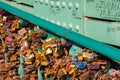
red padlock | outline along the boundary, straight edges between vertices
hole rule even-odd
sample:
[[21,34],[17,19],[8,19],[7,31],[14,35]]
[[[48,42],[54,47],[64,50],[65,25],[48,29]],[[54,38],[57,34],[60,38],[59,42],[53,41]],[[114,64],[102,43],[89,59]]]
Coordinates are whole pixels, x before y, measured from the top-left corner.
[[69,71],[70,69],[71,64],[72,66],[72,62],[68,62],[66,65],[66,70]]

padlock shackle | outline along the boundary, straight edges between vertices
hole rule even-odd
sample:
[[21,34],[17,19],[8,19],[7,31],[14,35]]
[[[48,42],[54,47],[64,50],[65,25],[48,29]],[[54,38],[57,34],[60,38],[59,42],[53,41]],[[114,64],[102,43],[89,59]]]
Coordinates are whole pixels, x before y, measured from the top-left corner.
[[99,52],[99,53],[108,57],[118,62],[120,62],[120,50],[111,46],[107,45],[103,43],[92,39],[77,33],[70,30],[66,29],[62,27],[47,21],[36,16],[21,10],[11,6],[1,1],[0,2],[0,8],[4,8],[3,9],[16,15],[33,23],[40,26],[45,29],[51,32],[64,37],[65,38],[70,40],[76,43],[77,44],[84,46],[88,48],[90,48],[97,52]]

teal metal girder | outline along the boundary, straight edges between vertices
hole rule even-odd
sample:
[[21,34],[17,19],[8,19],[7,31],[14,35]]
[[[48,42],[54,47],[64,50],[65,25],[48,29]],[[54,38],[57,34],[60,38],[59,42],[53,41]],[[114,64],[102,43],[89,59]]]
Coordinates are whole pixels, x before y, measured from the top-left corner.
[[34,23],[35,24],[36,24],[46,29],[47,30],[52,32],[56,34],[64,37],[76,43],[76,44],[84,46],[92,49],[98,52],[103,55],[107,56],[112,59],[118,62],[120,61],[120,50],[111,46],[105,44],[92,39],[84,36],[82,35],[69,30],[55,24],[54,24],[42,19],[35,16],[26,12],[20,10],[11,6],[0,1],[0,8],[2,8],[22,18]]

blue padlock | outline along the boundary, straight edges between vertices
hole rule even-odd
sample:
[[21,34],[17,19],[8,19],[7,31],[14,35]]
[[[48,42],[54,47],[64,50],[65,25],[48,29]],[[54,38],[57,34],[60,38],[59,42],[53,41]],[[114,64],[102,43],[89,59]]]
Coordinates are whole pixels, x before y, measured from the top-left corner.
[[83,69],[87,66],[86,65],[84,62],[80,62],[77,58],[75,61],[74,59],[74,64],[77,69]]

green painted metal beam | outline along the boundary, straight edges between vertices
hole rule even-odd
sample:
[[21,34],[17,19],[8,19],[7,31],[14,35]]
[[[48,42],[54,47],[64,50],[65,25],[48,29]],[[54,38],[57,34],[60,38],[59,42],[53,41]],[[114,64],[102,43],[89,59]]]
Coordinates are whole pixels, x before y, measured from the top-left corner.
[[54,33],[64,37],[76,43],[77,44],[90,48],[98,52],[103,55],[107,56],[112,59],[118,62],[120,62],[120,50],[111,46],[107,45],[92,39],[84,36],[80,34],[74,32],[67,29],[63,28],[62,27],[55,24],[53,24],[40,18],[26,12],[20,10],[9,5],[2,2],[0,2],[0,8],[2,8],[20,17],[25,19],[38,25],[46,29],[47,30],[48,30]]

